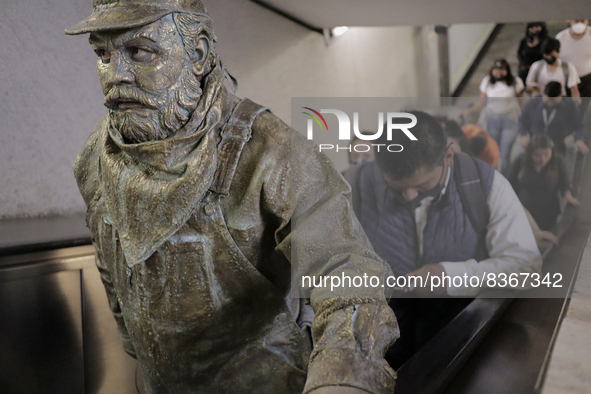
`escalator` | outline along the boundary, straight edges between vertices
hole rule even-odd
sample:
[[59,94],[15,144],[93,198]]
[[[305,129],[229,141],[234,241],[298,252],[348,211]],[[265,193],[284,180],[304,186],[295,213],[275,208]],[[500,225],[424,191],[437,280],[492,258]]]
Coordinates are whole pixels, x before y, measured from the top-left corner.
[[[397,394],[428,393],[464,394],[539,393],[554,339],[567,306],[577,274],[577,269],[591,229],[591,183],[582,175],[591,173],[591,162],[579,154],[574,171],[574,182],[581,204],[580,208],[567,208],[558,226],[561,247],[545,249],[543,272],[561,272],[563,279],[563,287],[554,289],[553,298],[539,298],[542,294],[540,289],[534,289],[518,294],[519,298],[478,298],[462,312],[399,370]],[[494,292],[490,292],[483,297],[494,297]]]
[[82,214],[62,217],[10,220],[0,222],[0,342],[0,393],[7,394],[87,393],[92,394],[137,393],[136,382],[138,373],[137,362],[123,351],[115,321],[109,308],[105,291],[94,258],[95,251]]
[[[14,381],[11,367],[0,370],[0,385],[6,394],[21,393],[24,386],[30,394],[49,392],[46,387],[55,387],[50,392],[129,393],[142,392],[138,387],[137,363],[124,353],[94,262],[94,248],[90,246],[88,234],[81,230],[72,232],[72,228],[83,229],[83,224],[72,227],[72,217],[63,222],[55,221],[45,226],[55,234],[59,228],[69,228],[71,233],[62,234],[72,240],[71,246],[63,239],[48,243],[41,237],[30,236],[35,253],[22,253],[28,248],[8,242],[0,243],[0,333],[3,339],[0,343],[0,364],[29,369],[29,374],[18,373],[24,379],[18,382],[18,388],[12,389],[2,382]],[[574,165],[573,183],[581,203],[581,208],[567,208],[558,226],[561,243],[559,248],[549,248],[544,251],[544,271],[561,272],[564,286],[556,289],[553,298],[539,298],[540,292],[534,289],[520,294],[515,294],[516,298],[500,298],[491,293],[476,299],[398,371],[397,394],[538,393],[554,338],[569,301],[570,292],[591,226],[591,183],[588,179],[591,172],[591,161],[579,154]],[[0,227],[0,234],[17,234],[23,229]],[[57,332],[48,332],[47,327],[55,327]],[[56,337],[61,341],[56,354]],[[65,355],[59,360],[53,356],[58,353]],[[19,349],[18,354],[12,354],[10,349]],[[37,355],[28,359],[27,354]]]

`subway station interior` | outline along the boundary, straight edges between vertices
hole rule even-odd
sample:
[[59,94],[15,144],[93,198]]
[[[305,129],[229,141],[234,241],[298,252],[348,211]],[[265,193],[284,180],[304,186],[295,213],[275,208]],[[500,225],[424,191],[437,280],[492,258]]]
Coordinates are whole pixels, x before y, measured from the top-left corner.
[[[307,386],[305,393],[488,394],[591,393],[591,225],[591,161],[585,148],[591,141],[591,35],[591,3],[587,0],[471,0],[396,0],[203,0],[215,32],[215,50],[229,74],[226,85],[238,80],[236,95],[269,107],[275,116],[304,135],[305,123],[295,126],[301,103],[328,98],[388,99],[445,103],[445,115],[466,133],[465,126],[478,124],[485,133],[491,122],[481,124],[480,100],[493,97],[484,85],[504,58],[520,86],[518,117],[525,116],[527,105],[543,99],[528,91],[533,67],[523,72],[524,58],[519,49],[527,40],[531,25],[544,26],[545,40],[576,33],[576,24],[586,24],[586,46],[574,58],[585,56],[588,69],[578,72],[580,84],[569,85],[565,99],[580,100],[576,110],[582,126],[560,141],[568,193],[560,196],[560,210],[551,225],[533,231],[542,263],[541,274],[561,275],[561,286],[546,290],[532,288],[499,296],[494,289],[483,289],[409,358],[396,367],[395,389],[338,391],[357,387],[353,384],[334,385],[335,392]],[[230,385],[225,389],[179,390],[146,383],[146,369],[122,347],[121,334],[97,266],[96,235],[89,230],[90,216],[71,168],[94,128],[108,113],[97,74],[97,58],[108,65],[88,44],[88,34],[68,36],[63,31],[93,13],[92,0],[1,0],[0,5],[0,277],[0,394],[268,393],[265,385],[239,389]],[[522,142],[530,136],[516,133],[508,145],[492,137],[497,152],[494,167],[513,183],[509,168],[530,152]],[[325,152],[335,174],[346,173],[356,162],[349,148]],[[116,7],[193,3],[187,0],[94,0],[95,7]],[[232,234],[238,244],[252,236],[250,228]],[[554,98],[547,86],[540,96]],[[319,145],[327,137],[316,130]],[[568,49],[563,43],[560,59],[564,59]],[[544,111],[547,132],[552,121]]]

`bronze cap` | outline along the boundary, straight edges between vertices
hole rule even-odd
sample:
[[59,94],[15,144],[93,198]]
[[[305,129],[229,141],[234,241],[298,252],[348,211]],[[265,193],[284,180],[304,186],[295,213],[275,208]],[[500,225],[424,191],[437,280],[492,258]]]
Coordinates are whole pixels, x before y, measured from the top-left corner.
[[176,12],[194,13],[207,15],[206,8],[200,0],[93,0],[93,13],[87,18],[64,31],[69,35],[74,35],[107,30],[119,30],[132,28],[142,26],[153,22],[171,13]]

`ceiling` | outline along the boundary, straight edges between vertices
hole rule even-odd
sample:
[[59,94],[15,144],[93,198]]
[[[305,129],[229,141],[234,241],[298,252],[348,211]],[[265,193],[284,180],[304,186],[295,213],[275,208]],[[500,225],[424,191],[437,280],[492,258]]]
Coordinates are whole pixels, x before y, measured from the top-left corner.
[[265,3],[266,5],[316,28],[328,28],[338,26],[377,26],[451,24],[462,23],[499,23],[537,21],[558,21],[573,18],[591,18],[591,0],[441,0],[252,0],[258,3]]

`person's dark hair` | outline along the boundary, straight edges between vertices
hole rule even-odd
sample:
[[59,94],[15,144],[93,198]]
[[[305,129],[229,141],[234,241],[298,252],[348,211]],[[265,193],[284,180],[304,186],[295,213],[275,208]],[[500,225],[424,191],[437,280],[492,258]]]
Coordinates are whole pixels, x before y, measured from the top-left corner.
[[561,95],[562,93],[562,86],[560,82],[555,81],[551,81],[546,85],[544,89],[544,93],[549,97],[557,97]]
[[492,71],[495,69],[503,69],[507,71],[507,76],[505,81],[508,86],[513,86],[515,83],[515,79],[511,72],[511,68],[509,64],[506,60],[501,58],[496,60],[493,64],[489,72],[489,80],[492,85],[494,85],[497,79],[493,77]]
[[527,24],[525,32],[525,35],[528,36],[528,32],[530,28],[534,27],[539,26],[541,27],[541,31],[539,37],[540,41],[542,41],[547,38],[548,34],[548,32],[547,27],[545,22],[541,22],[537,21],[539,22],[531,22]]
[[[409,130],[417,139],[416,141],[411,140],[400,130],[392,130],[392,141],[387,139],[386,125],[384,131],[380,137],[373,143],[378,144],[383,144],[375,154],[377,163],[383,172],[394,179],[405,179],[413,176],[418,169],[423,168],[431,170],[442,163],[442,153],[444,153],[447,146],[447,138],[443,128],[439,122],[432,116],[422,111],[408,111],[417,118],[417,125]],[[386,147],[392,144],[398,144],[403,146],[402,152],[388,152]]]
[[462,152],[472,155],[471,147],[470,146],[470,142],[462,130],[460,126],[456,121],[452,120],[445,120],[441,122],[447,137],[450,137],[456,139]]
[[560,50],[560,41],[554,38],[548,37],[550,38],[546,38],[541,47],[542,54],[546,55],[550,54],[555,51],[559,52]]
[[543,170],[548,178],[548,180],[555,181],[559,175],[559,166],[560,164],[557,157],[558,154],[555,149],[553,140],[546,134],[538,134],[533,136],[523,156],[524,161],[520,175],[520,177],[524,174],[526,170],[535,171],[532,155],[536,149],[552,149],[552,157]]
[[478,134],[471,139],[469,140],[470,144],[470,148],[472,153],[474,157],[478,157],[482,154],[486,147],[488,143],[487,137],[483,134]]

